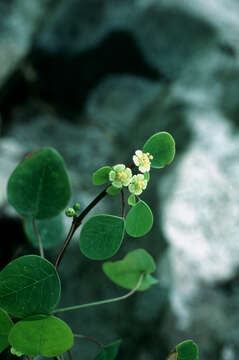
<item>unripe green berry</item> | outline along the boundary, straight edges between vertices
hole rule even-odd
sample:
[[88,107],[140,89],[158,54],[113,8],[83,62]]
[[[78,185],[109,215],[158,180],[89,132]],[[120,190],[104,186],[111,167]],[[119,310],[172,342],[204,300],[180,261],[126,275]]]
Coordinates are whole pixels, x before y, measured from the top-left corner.
[[67,208],[65,211],[66,216],[71,217],[76,216],[76,213],[74,209],[72,208]]
[[79,203],[75,203],[73,206],[73,208],[76,212],[80,210],[81,205]]

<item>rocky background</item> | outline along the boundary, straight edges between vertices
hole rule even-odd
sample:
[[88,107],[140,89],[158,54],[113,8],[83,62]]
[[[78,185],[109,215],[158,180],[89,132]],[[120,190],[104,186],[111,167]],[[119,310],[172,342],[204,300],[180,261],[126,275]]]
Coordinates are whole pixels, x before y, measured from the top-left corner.
[[[200,360],[236,360],[239,352],[239,244],[238,240],[239,197],[238,193],[239,177],[239,4],[237,0],[10,0],[0,0],[0,180],[1,268],[13,257],[34,252],[23,235],[21,221],[7,203],[5,189],[9,174],[25,154],[42,146],[53,146],[62,154],[70,171],[73,187],[73,201],[79,201],[84,208],[99,191],[91,185],[91,175],[99,167],[127,161],[134,151],[142,146],[147,138],[157,131],[169,131],[176,139],[177,155],[174,162],[166,169],[152,172],[150,185],[143,198],[152,206],[156,222],[149,236],[136,240],[126,241],[116,259],[133,249],[143,247],[151,253],[157,262],[158,285],[123,302],[64,314],[64,319],[70,322],[74,332],[92,336],[104,343],[109,343],[119,338],[123,339],[118,359],[164,360],[171,349],[179,342],[190,337],[200,346]],[[82,257],[75,237],[59,270],[63,282],[61,307],[118,296],[124,291],[112,284],[101,271],[101,264]],[[72,352],[73,359],[92,360],[97,352],[97,346],[77,340]],[[92,213],[110,212],[117,215],[120,210],[118,199],[104,199]],[[48,257],[54,261],[56,253],[55,249],[48,251]]]

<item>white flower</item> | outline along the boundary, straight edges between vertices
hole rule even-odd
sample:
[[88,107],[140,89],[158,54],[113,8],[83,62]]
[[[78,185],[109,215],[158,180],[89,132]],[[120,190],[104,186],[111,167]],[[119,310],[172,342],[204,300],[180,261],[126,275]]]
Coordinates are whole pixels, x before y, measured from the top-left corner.
[[126,168],[124,164],[120,164],[113,166],[113,170],[110,171],[109,176],[109,180],[112,181],[112,185],[117,188],[122,188],[122,186],[127,186],[130,184],[132,177],[132,173],[130,168]]
[[144,153],[140,150],[136,150],[135,153],[135,155],[133,155],[133,160],[135,165],[139,167],[139,169],[142,173],[151,171],[150,170],[150,168],[151,162],[149,161],[153,159],[153,156],[148,153]]
[[134,194],[136,195],[140,195],[142,192],[142,191],[146,189],[147,185],[147,179],[146,181],[143,174],[137,174],[139,175],[134,175],[131,180],[131,182],[129,186],[129,191]]

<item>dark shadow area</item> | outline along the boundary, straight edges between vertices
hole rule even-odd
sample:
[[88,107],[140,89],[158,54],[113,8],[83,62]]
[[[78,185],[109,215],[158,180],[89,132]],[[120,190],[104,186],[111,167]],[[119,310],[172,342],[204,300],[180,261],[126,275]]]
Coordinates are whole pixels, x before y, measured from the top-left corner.
[[38,75],[38,81],[36,85],[39,92],[39,96],[46,101],[54,103],[59,108],[72,111],[77,110],[81,110],[91,89],[95,86],[108,74],[131,74],[138,75],[155,80],[159,80],[159,74],[155,71],[145,62],[142,54],[135,44],[133,39],[130,34],[124,31],[117,31],[110,34],[97,46],[76,56],[62,53],[56,53],[52,54],[44,52],[41,48],[35,48],[30,57],[35,70]]

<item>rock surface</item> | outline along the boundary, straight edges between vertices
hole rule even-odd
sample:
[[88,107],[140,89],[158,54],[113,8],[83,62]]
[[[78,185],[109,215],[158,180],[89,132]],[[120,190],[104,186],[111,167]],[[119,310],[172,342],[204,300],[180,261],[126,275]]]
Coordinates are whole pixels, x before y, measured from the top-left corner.
[[[219,113],[212,113],[208,112],[192,113],[187,117],[193,130],[194,139],[183,159],[170,175],[174,182],[174,186],[168,179],[164,179],[160,191],[162,198],[169,192],[169,197],[164,201],[163,226],[163,231],[169,242],[173,283],[171,298],[172,305],[178,318],[178,327],[195,337],[200,336],[199,328],[202,328],[204,333],[205,348],[216,347],[211,341],[210,334],[214,333],[218,340],[223,341],[223,336],[238,349],[233,340],[235,328],[233,330],[233,306],[238,298],[237,285],[234,293],[230,288],[230,283],[235,281],[238,276],[238,269],[239,247],[237,239],[238,235],[239,200],[237,195],[239,167],[237,157],[239,146],[239,137],[234,135],[235,127],[231,126]],[[202,355],[206,359],[208,355],[202,347]],[[231,298],[232,304],[227,303],[227,295]],[[229,304],[227,315],[224,313]],[[226,329],[231,329],[230,335]]]
[[20,63],[29,52],[33,44],[34,37],[43,21],[49,9],[53,2],[52,0],[44,0],[40,1],[34,0],[12,0],[8,1],[0,1],[0,46],[1,50],[0,57],[0,88],[7,79],[7,78],[16,68],[20,66]]

